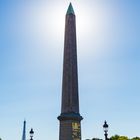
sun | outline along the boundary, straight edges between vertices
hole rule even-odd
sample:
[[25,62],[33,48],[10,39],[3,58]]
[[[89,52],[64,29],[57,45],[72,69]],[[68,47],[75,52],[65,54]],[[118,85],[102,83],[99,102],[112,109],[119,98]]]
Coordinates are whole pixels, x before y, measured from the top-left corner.
[[[64,37],[65,23],[65,18],[67,10],[68,7],[70,2],[68,1],[51,1],[41,5],[36,5],[36,7],[31,11],[33,12],[32,17],[28,17],[30,18],[30,20],[34,21],[34,22],[31,29],[37,31],[37,39],[39,39],[43,42],[51,42],[50,46],[52,46],[51,49],[54,47],[56,48],[54,49],[60,49],[55,47],[60,47],[60,46],[61,43],[63,48]],[[91,42],[91,38],[92,38],[96,37],[96,41],[97,41],[97,36],[95,36],[95,34],[97,35],[99,30],[98,23],[99,20],[94,21],[95,18],[97,19],[98,19],[98,15],[95,17],[95,13],[94,15],[93,12],[89,3],[85,3],[84,1],[73,1],[75,0],[71,1],[76,17],[76,28],[77,38],[78,50],[80,54],[88,55],[92,52],[91,50],[95,49],[94,52],[96,51],[97,53],[98,48],[95,47],[97,46],[92,47],[90,43],[89,45],[88,42]],[[58,44],[60,45],[56,45],[57,44]]]
[[[33,22],[32,27],[31,29],[36,30],[37,30],[40,35],[41,33],[41,37],[42,37],[46,35],[49,35],[49,38],[53,38],[58,39],[63,35],[64,37],[65,20],[65,16],[70,2],[68,1],[63,2],[61,1],[55,2],[57,1],[52,1],[45,4],[32,6],[32,10],[29,6],[30,10],[28,9],[27,8],[28,13],[24,16],[29,17],[28,21],[29,20]],[[77,34],[80,38],[82,37],[86,37],[86,33],[89,33],[91,30],[91,16],[92,16],[88,6],[81,2],[79,2],[72,0],[74,1],[71,1],[75,12],[76,18],[76,24]],[[31,14],[28,14],[29,13]]]
[[[66,2],[54,4],[53,1],[50,6],[45,10],[49,11],[45,13],[48,15],[46,15],[45,26],[44,28],[48,28],[46,30],[49,34],[51,36],[57,39],[57,38],[60,39],[60,35],[62,38],[62,34],[64,37],[65,20],[65,16],[67,11],[68,5],[69,7],[69,2]],[[86,37],[86,33],[89,33],[90,31],[90,24],[91,22],[89,13],[90,13],[88,9],[90,9],[84,5],[77,2],[72,2],[73,7],[75,12],[76,18],[76,24],[77,34],[79,38],[84,38]]]

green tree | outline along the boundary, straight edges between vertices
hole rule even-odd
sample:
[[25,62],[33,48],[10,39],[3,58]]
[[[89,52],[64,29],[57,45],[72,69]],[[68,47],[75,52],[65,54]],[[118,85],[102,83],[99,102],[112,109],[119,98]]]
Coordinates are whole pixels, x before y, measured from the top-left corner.
[[115,135],[111,137],[110,136],[110,140],[140,140],[140,137],[138,137],[128,138],[127,136],[123,136]]
[[110,140],[118,140],[120,136],[119,135],[115,135],[111,137]]
[[121,136],[117,139],[120,140],[129,140],[127,136]]
[[101,140],[103,139],[96,138],[92,138],[92,140]]
[[134,137],[129,140],[140,140],[140,137]]
[[122,136],[116,135],[114,136],[113,136],[109,139],[112,140],[129,140],[127,136]]

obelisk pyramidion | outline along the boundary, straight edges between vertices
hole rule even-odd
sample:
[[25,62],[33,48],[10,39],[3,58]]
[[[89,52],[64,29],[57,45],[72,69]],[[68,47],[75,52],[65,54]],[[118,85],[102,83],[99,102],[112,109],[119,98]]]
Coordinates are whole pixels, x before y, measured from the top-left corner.
[[82,117],[79,112],[79,106],[78,87],[78,78],[77,59],[77,52],[76,33],[76,19],[74,11],[71,2],[66,13],[65,26],[65,30],[64,49],[64,53],[63,72],[62,91],[62,98],[61,113],[58,119],[60,121],[59,140],[81,140],[81,125],[80,123],[83,118]]

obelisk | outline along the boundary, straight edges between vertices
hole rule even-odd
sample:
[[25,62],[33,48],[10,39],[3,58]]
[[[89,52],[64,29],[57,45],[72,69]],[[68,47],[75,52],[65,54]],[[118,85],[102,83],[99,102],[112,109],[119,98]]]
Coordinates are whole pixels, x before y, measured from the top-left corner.
[[71,2],[66,13],[65,25],[65,29],[64,48],[64,52],[63,71],[62,92],[62,98],[61,113],[59,117],[58,118],[60,122],[59,140],[81,140],[81,120],[83,119],[79,112],[79,105],[78,86],[78,77],[77,58],[77,51],[76,32],[76,19],[74,11]]

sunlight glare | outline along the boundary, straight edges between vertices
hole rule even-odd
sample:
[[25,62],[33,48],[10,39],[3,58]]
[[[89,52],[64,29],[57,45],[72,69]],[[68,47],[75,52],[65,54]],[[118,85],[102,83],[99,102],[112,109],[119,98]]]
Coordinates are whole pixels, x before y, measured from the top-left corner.
[[[103,26],[104,19],[100,10],[99,12],[97,7],[93,9],[90,8],[90,3],[89,3],[85,5],[83,1],[83,3],[78,1],[78,2],[73,0],[72,3],[75,12],[76,18],[77,39],[77,40],[79,55],[86,56],[91,54],[92,55],[97,55],[97,52],[101,52],[102,48],[99,47],[95,44],[102,43],[100,40],[100,36],[102,33],[104,27]],[[43,42],[50,42],[51,44],[51,48],[55,47],[55,50],[57,46],[58,46],[58,50],[60,46],[61,43],[63,48],[64,37],[65,21],[65,17],[69,3],[70,2],[57,2],[51,1],[47,6],[45,5],[41,5],[39,9],[37,6],[38,11],[34,10],[34,16],[31,17],[36,19],[34,19],[34,24],[31,26],[34,26],[32,30],[37,30],[38,32],[38,36],[42,41]],[[58,45],[56,45],[56,44],[60,44]]]

